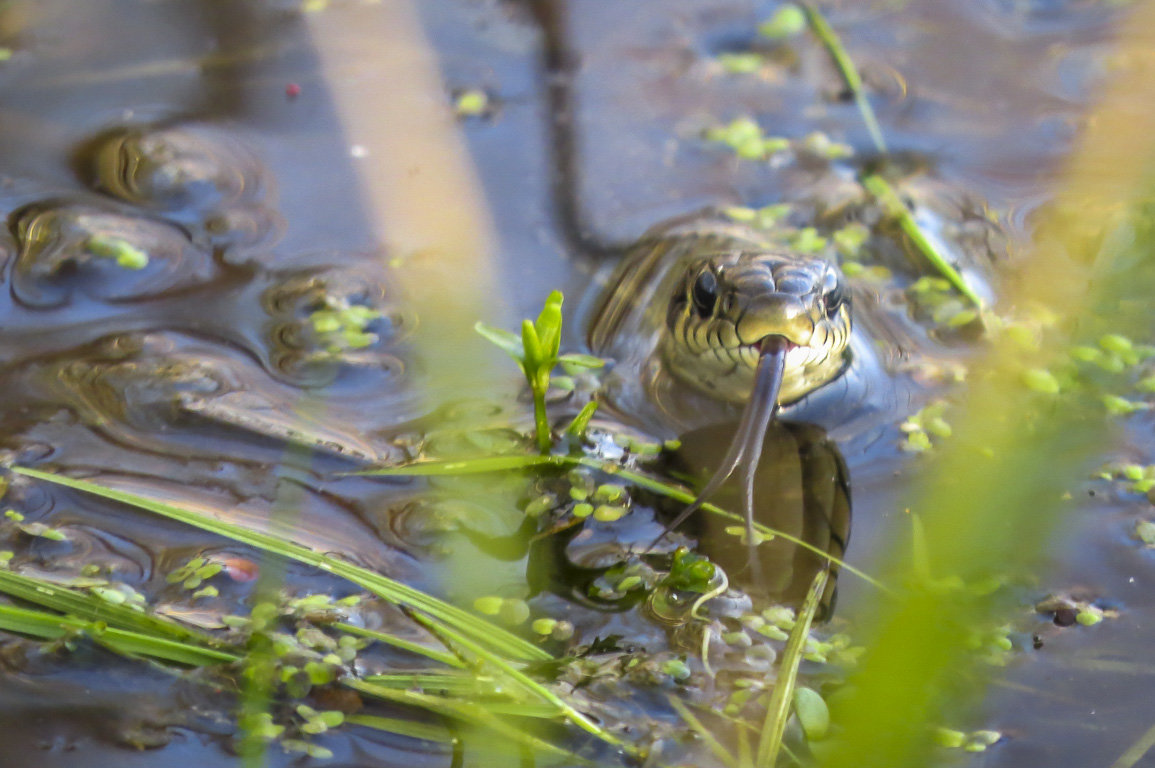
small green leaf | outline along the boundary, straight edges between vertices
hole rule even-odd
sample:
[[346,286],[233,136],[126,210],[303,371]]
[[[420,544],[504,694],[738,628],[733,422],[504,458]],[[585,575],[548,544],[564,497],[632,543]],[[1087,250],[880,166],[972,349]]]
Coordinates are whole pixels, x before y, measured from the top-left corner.
[[560,346],[560,341],[562,322],[562,310],[563,296],[561,292],[555,290],[550,293],[536,321],[535,326],[543,353],[542,362],[556,360]]
[[532,377],[541,366],[546,357],[543,348],[542,343],[534,323],[525,318],[522,322],[522,345],[524,352],[524,359],[523,363],[527,377]]
[[1116,415],[1127,415],[1148,408],[1147,404],[1131,401],[1121,397],[1113,395],[1103,395],[1102,402],[1107,411],[1111,414]]
[[568,353],[558,357],[558,362],[562,364],[588,368],[599,368],[604,367],[605,363],[604,359],[591,355],[579,353]]
[[479,321],[473,326],[476,332],[506,352],[517,362],[523,362],[524,352],[521,339],[516,335],[508,331],[490,326]]
[[586,404],[565,429],[566,433],[580,438],[584,438],[590,421],[597,409],[598,405],[597,401],[591,401]]

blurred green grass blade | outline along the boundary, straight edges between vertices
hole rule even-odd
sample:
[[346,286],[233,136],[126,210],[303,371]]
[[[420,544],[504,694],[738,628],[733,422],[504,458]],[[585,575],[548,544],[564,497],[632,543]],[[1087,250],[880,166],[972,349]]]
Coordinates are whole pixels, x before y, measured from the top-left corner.
[[547,455],[515,455],[511,456],[492,456],[444,461],[423,461],[405,465],[371,469],[354,472],[347,474],[362,476],[457,476],[523,469],[544,466],[563,466],[573,462],[566,457]]
[[689,706],[673,695],[668,695],[667,700],[670,705],[686,723],[693,732],[699,736],[718,760],[727,768],[739,768],[739,762],[717,739],[709,729],[698,719]]
[[408,720],[372,715],[354,714],[346,716],[345,722],[420,740],[446,744],[456,743],[456,739],[444,727]]
[[507,675],[511,682],[526,693],[555,707],[559,717],[563,717],[583,730],[624,751],[632,753],[633,748],[602,728],[563,700],[555,693],[536,681],[507,661],[491,652],[481,644],[450,629],[444,627],[440,629],[452,642],[463,647]]
[[449,653],[428,648],[420,644],[381,632],[341,622],[337,622],[332,625],[335,629],[351,634],[371,639],[430,659],[445,664],[450,667],[461,668],[465,666],[457,657]]
[[881,129],[867,95],[860,75],[852,59],[836,33],[813,3],[802,3],[808,22],[815,35],[826,47],[852,94],[876,149],[881,153],[887,153],[887,148]]
[[8,605],[0,605],[0,629],[27,635],[44,640],[57,640],[72,634],[80,633],[118,653],[145,657],[191,666],[207,666],[224,663],[232,663],[239,659],[237,655],[218,650],[125,630],[106,627],[101,622],[94,622],[34,609],[26,609]]
[[825,590],[829,574],[829,570],[823,569],[816,574],[799,612],[780,661],[777,678],[767,706],[766,716],[762,730],[755,765],[759,768],[771,768],[776,762],[782,746],[782,739],[792,703],[798,672],[809,631]]
[[[1051,393],[1031,391],[1024,383],[1025,370],[1057,370],[1070,363],[1069,349],[1112,333],[1147,341],[1155,324],[1155,214],[1155,83],[1146,67],[1121,68],[1103,82],[1099,107],[1083,121],[1083,133],[1061,176],[1063,183],[1053,204],[1039,211],[1030,254],[1018,262],[1005,306],[1037,306],[1057,319],[1054,331],[1044,334],[1038,349],[1027,349],[1009,339],[994,338],[985,358],[971,366],[970,384],[951,441],[944,441],[916,489],[899,505],[921,515],[926,540],[926,570],[935,580],[980,581],[995,573],[1038,570],[1042,552],[1072,503],[1063,499],[1099,460],[1115,425],[1106,418],[1093,383]],[[971,705],[961,697],[980,694],[991,671],[968,645],[970,630],[990,625],[998,614],[995,600],[920,584],[910,552],[887,562],[887,582],[912,585],[906,593],[867,610],[859,636],[867,648],[835,713],[839,729],[822,764],[831,768],[922,768],[932,760],[930,725],[943,722],[949,707]],[[1146,57],[1155,47],[1155,4],[1136,4],[1120,28],[1118,57]]]
[[503,736],[516,744],[534,751],[576,761],[588,765],[588,761],[565,749],[535,736],[517,727],[492,711],[486,706],[467,701],[430,695],[409,690],[398,690],[353,679],[346,679],[341,682],[346,686],[368,697],[416,707],[457,720],[490,729],[497,735]]
[[129,505],[248,545],[263,551],[303,563],[344,578],[372,592],[390,603],[410,606],[449,626],[456,627],[492,652],[523,661],[548,660],[551,655],[531,643],[464,610],[382,575],[315,551],[270,534],[256,531],[169,504],[94,483],[23,467],[12,467],[14,472]]
[[1109,768],[1133,768],[1155,745],[1155,725],[1153,725],[1114,762]]
[[69,630],[61,620],[61,616],[44,611],[20,608],[9,605],[0,605],[0,628],[6,631],[24,634],[44,640],[56,640],[68,634]]
[[91,621],[100,621],[112,627],[195,642],[201,645],[219,645],[218,641],[210,635],[129,607],[111,603],[97,596],[7,570],[0,570],[0,592],[66,614]]
[[152,658],[192,666],[205,666],[224,663],[233,663],[241,659],[238,655],[211,648],[205,648],[187,643],[150,636],[130,631],[111,628],[92,634],[93,639],[122,654],[146,656]]

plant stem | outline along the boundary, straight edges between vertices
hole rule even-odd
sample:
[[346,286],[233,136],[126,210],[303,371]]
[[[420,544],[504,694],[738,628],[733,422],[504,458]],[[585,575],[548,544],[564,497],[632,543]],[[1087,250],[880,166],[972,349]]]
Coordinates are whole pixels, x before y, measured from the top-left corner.
[[835,31],[812,3],[802,3],[810,26],[815,35],[826,47],[852,94],[873,142],[878,151],[885,154],[887,149],[882,132],[867,96],[859,72]]
[[907,206],[902,201],[888,182],[879,175],[871,174],[862,178],[861,182],[866,189],[878,199],[887,214],[895,218],[901,230],[944,278],[979,309],[983,308],[983,301],[966,282],[955,268],[938,250],[922,231]]
[[546,410],[546,390],[534,386],[533,390],[534,412],[537,442],[542,454],[548,454],[552,446],[553,440]]

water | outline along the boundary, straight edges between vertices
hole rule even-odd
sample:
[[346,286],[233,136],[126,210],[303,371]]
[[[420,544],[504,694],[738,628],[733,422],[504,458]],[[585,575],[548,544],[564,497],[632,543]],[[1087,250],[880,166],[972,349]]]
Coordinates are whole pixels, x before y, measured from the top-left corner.
[[[226,512],[235,521],[263,528],[288,445],[316,450],[295,481],[302,488],[295,538],[424,588],[439,591],[436,508],[416,482],[332,478],[362,462],[406,458],[428,423],[406,339],[423,312],[395,295],[384,248],[357,195],[358,149],[344,139],[303,21],[292,3],[113,0],[50,0],[6,6],[0,24],[15,55],[0,67],[0,205],[10,224],[1,241],[10,291],[0,308],[5,450],[22,462],[41,461],[142,492]],[[573,306],[601,264],[658,221],[710,205],[758,204],[844,194],[836,175],[811,167],[745,163],[697,139],[707,125],[747,115],[787,137],[821,130],[870,156],[869,138],[826,55],[815,45],[775,62],[761,77],[726,77],[709,57],[749,46],[773,4],[732,0],[655,0],[577,4],[538,15],[528,3],[427,0],[419,6],[450,92],[483,86],[498,106],[493,116],[461,123],[499,234],[502,294],[493,298],[515,317],[535,314],[548,290],[563,287]],[[927,2],[834,5],[828,15],[880,95],[874,103],[889,144],[900,150],[930,200],[963,198],[997,212],[1010,241],[1022,241],[1108,64],[1110,14],[1095,2]],[[1152,623],[1151,562],[1128,538],[1129,500],[1099,498],[1087,509],[1048,582],[1123,602],[1126,618],[1084,633],[1037,624],[1044,648],[1029,655],[993,695],[985,723],[1013,736],[984,759],[988,765],[1089,765],[1111,760],[1146,729],[1144,635]],[[35,766],[226,763],[228,727],[208,715],[222,704],[207,692],[86,647],[80,659],[44,657],[18,644],[6,646],[0,696],[5,744]],[[8,498],[30,518],[60,526],[70,540],[22,542],[23,567],[66,575],[91,562],[144,592],[164,593],[164,575],[197,553],[244,559],[246,552],[209,535],[23,484]],[[578,603],[627,541],[648,541],[661,527],[641,513],[631,526],[565,539],[562,551],[502,551],[517,521],[482,520],[471,541],[493,557],[494,587],[514,587],[542,562],[574,568],[560,584],[546,585],[540,607],[573,618],[586,638],[618,632],[655,650],[671,642],[663,627],[636,611]],[[807,518],[786,519],[817,496],[831,510],[848,471],[854,499],[853,562],[870,566],[901,517],[895,501],[912,472],[892,430],[872,439],[835,448],[816,433],[811,465],[773,462],[774,484],[803,488],[778,524],[803,531]],[[448,754],[413,752],[415,742],[359,732],[325,740],[340,765],[447,764]],[[796,552],[762,564],[780,596],[795,597],[812,562],[781,568]],[[310,314],[370,309],[347,338],[315,327]],[[137,271],[115,266],[120,241],[148,245],[149,263]],[[288,582],[300,589],[341,589],[332,581],[293,567]],[[837,609],[852,617],[864,587],[844,577]],[[836,551],[846,546],[848,519],[816,531]],[[252,588],[239,579],[221,597],[224,610],[239,609]],[[568,122],[550,125],[558,109],[556,77],[568,78]],[[737,576],[743,553],[719,548],[715,557]],[[819,465],[822,483],[781,479]],[[683,470],[698,472],[710,459],[683,455]],[[498,441],[507,413],[489,413]],[[568,347],[581,345],[581,329],[571,322]],[[1151,455],[1140,436],[1134,454]]]

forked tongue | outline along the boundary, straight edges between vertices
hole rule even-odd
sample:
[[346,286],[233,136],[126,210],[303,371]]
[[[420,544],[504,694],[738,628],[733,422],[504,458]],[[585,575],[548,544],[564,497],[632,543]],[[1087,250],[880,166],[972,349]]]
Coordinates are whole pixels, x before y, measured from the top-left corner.
[[790,344],[783,336],[767,336],[761,343],[753,390],[740,419],[735,435],[721,464],[692,503],[675,518],[648,546],[647,550],[651,549],[709,500],[737,468],[741,467],[740,479],[743,487],[742,499],[746,528],[747,543],[753,546],[753,482],[763,446],[765,433],[777,407],[783,376],[786,353]]

